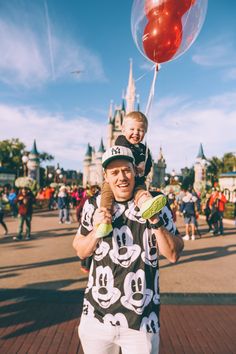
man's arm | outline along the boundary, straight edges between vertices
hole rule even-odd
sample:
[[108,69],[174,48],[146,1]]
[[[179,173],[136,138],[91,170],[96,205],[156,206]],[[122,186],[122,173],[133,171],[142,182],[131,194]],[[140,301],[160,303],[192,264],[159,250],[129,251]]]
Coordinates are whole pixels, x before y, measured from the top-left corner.
[[94,252],[99,239],[95,237],[96,227],[98,225],[102,223],[111,223],[111,215],[106,208],[99,208],[101,209],[96,209],[96,210],[93,217],[93,230],[85,236],[79,233],[77,233],[73,241],[73,246],[78,256],[82,259],[86,258],[92,255]]
[[[156,237],[157,242],[157,246],[159,250],[160,253],[165,257],[172,263],[173,263],[177,262],[184,247],[184,243],[181,236],[179,235],[174,235],[170,232],[163,226],[161,226],[161,227],[157,229],[153,229],[153,231]],[[160,219],[157,215],[150,219],[150,223],[153,224],[157,223]]]
[[73,248],[74,248],[76,252],[78,257],[81,259],[87,258],[93,254],[96,248],[97,242],[98,244],[99,239],[95,238],[95,229],[94,229],[86,236],[84,236],[80,234],[76,234],[76,235],[73,241]]

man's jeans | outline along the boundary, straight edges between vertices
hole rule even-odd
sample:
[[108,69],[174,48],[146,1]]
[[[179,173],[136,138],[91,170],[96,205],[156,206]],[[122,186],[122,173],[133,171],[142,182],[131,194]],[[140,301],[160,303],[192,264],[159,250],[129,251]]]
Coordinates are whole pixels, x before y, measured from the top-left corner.
[[59,209],[59,218],[61,222],[65,221],[69,222],[70,221],[69,214],[69,209],[65,208],[63,209]]
[[26,223],[26,237],[28,238],[30,237],[31,229],[31,215],[27,215],[23,216],[19,215],[19,220],[18,237],[21,238],[22,238],[23,228],[24,223]]
[[159,333],[148,333],[118,326],[106,325],[93,318],[87,318],[82,316],[79,328],[79,335],[83,349],[84,354],[119,354],[119,348],[122,348],[122,354],[159,354]]

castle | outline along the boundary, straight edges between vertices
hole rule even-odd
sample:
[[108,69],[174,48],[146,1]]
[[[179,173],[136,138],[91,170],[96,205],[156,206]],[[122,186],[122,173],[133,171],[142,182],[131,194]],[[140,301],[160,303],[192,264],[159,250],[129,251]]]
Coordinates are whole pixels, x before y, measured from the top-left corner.
[[[133,64],[131,59],[130,61],[130,66],[128,82],[125,97],[123,94],[121,105],[116,105],[113,109],[113,102],[110,103],[108,115],[107,134],[107,148],[113,145],[117,137],[121,134],[123,119],[126,114],[135,110],[140,111],[139,102],[139,97],[136,93],[135,81],[133,77]],[[83,161],[83,186],[92,185],[97,185],[101,186],[103,181],[102,156],[105,151],[103,140],[101,139],[100,145],[98,151],[96,152],[94,147],[89,144]],[[147,180],[148,184],[152,183],[152,187],[160,187],[164,185],[164,181],[166,165],[161,148],[157,162],[153,162],[153,167],[149,177]]]

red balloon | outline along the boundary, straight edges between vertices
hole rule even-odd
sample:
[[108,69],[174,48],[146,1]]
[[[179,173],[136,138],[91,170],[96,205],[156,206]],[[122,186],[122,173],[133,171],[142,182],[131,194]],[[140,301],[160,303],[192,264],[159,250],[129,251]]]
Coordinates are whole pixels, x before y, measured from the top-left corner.
[[146,16],[149,20],[153,20],[158,17],[160,13],[166,12],[170,13],[174,16],[183,16],[190,8],[194,4],[196,0],[164,0],[161,2],[156,1],[158,0],[146,0],[144,5],[144,9]]
[[181,17],[193,6],[196,0],[167,0],[165,1],[166,5],[166,9],[169,11],[171,11]]
[[159,16],[148,22],[144,30],[142,39],[144,52],[149,59],[157,63],[165,62],[171,59],[175,54],[180,46],[182,39],[182,25],[180,17],[172,17],[164,13],[160,14],[159,12]]

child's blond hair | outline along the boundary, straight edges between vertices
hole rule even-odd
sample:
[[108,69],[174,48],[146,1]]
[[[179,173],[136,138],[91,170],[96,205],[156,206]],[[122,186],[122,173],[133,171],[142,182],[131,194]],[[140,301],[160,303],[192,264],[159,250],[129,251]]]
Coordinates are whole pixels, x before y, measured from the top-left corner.
[[126,120],[131,119],[135,120],[135,121],[144,123],[145,127],[145,132],[147,132],[148,126],[148,120],[146,116],[141,112],[137,111],[133,111],[131,112],[126,115],[125,116],[123,122],[123,127],[124,125]]

